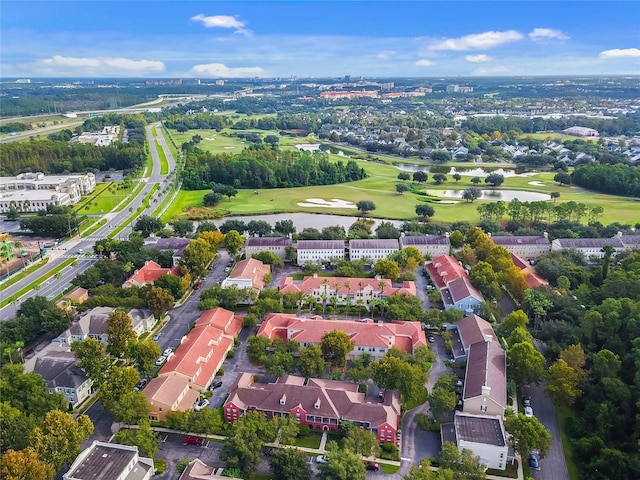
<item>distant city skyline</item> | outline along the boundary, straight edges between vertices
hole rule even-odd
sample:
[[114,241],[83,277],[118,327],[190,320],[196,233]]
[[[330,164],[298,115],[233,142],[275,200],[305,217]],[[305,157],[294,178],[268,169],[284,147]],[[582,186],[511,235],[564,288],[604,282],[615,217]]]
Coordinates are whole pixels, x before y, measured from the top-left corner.
[[156,78],[333,77],[391,77],[581,75],[640,75],[640,2],[634,1],[397,1],[325,1],[255,1],[183,2],[173,1],[50,1],[2,1],[0,73],[3,77],[135,77]]

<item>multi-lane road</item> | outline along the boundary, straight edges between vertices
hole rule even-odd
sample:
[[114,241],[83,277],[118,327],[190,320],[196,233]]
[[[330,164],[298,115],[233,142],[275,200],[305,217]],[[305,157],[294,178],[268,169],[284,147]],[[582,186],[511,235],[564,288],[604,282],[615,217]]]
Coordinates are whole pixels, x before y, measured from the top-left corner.
[[[89,237],[81,238],[72,238],[60,244],[48,251],[49,262],[21,280],[3,290],[0,294],[1,299],[14,297],[23,288],[38,279],[47,276],[55,268],[59,266],[67,259],[72,256],[78,259],[77,266],[70,266],[63,269],[57,279],[53,276],[40,286],[40,290],[31,290],[0,310],[0,321],[14,317],[21,302],[35,295],[41,295],[51,299],[62,293],[68,287],[75,276],[84,271],[96,262],[97,258],[90,256],[93,252],[93,247],[96,241],[106,237],[111,231],[126,222],[129,218],[142,204],[145,197],[157,183],[163,186],[168,185],[168,175],[161,175],[160,159],[156,145],[155,139],[164,151],[169,164],[169,174],[175,170],[175,161],[159,128],[156,128],[158,135],[154,137],[152,126],[147,126],[146,131],[153,162],[152,172],[139,180],[145,184],[143,188],[126,208],[119,212],[109,213],[103,216],[109,221]],[[144,208],[138,215],[149,215],[153,210],[153,202],[149,202],[149,207]],[[155,195],[160,199],[162,188],[156,191]],[[126,227],[122,235],[130,233]],[[82,250],[84,254],[78,254]]]

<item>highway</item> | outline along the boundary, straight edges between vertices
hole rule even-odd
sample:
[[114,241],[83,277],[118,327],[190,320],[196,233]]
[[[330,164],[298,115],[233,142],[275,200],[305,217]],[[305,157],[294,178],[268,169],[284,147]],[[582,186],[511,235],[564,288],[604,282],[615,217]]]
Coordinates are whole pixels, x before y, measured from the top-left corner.
[[[125,223],[132,214],[129,210],[136,211],[142,204],[144,198],[156,184],[161,184],[161,188],[155,192],[148,206],[137,215],[151,215],[155,207],[153,198],[157,198],[159,203],[162,199],[162,187],[168,185],[167,175],[160,175],[160,160],[156,145],[155,139],[164,151],[169,164],[169,174],[175,170],[175,161],[162,133],[158,131],[158,136],[153,136],[152,125],[146,127],[146,133],[153,162],[152,172],[148,177],[144,177],[138,180],[146,185],[129,205],[120,212],[108,213],[101,217],[108,220],[107,224],[101,227],[89,237],[83,238],[74,237],[58,245],[46,253],[49,258],[48,263],[18,282],[8,287],[0,293],[2,299],[14,297],[19,291],[32,282],[46,275],[70,257],[78,258],[77,266],[64,268],[59,278],[52,277],[37,290],[31,290],[0,310],[0,321],[14,317],[21,302],[30,297],[38,295],[53,298],[62,293],[69,287],[73,278],[87,269],[97,261],[97,257],[92,256],[95,242],[106,237],[110,231]],[[128,226],[118,236],[124,238],[130,231]],[[79,255],[81,248],[87,256]],[[159,124],[154,125],[160,130]]]

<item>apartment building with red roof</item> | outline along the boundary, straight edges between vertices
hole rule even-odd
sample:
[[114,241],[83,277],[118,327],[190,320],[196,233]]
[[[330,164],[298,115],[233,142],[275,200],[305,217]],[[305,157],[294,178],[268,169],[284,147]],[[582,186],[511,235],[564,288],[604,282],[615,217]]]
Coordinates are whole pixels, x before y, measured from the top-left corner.
[[525,282],[529,288],[535,288],[541,286],[548,285],[549,282],[536,274],[534,267],[525,260],[519,256],[511,252],[511,259],[515,266],[519,268],[525,276]]
[[133,274],[123,283],[122,288],[141,287],[148,284],[152,284],[161,276],[167,274],[177,275],[178,271],[177,267],[168,268],[164,268],[154,261],[146,261],[144,266],[139,269],[136,269]]
[[396,443],[400,424],[401,403],[398,392],[387,391],[382,399],[367,398],[364,393],[358,393],[358,385],[354,383],[320,379],[311,379],[285,374],[273,383],[254,383],[253,373],[242,373],[231,388],[223,408],[226,422],[233,422],[249,411],[257,410],[266,414],[268,418],[281,417],[296,418],[300,424],[307,425],[313,429],[338,431],[341,421],[351,421],[356,426],[373,432],[379,442]]
[[227,279],[223,280],[222,287],[226,287],[232,285],[236,285],[239,289],[250,288],[258,293],[265,287],[265,278],[271,271],[271,266],[253,258],[248,258],[237,263]]
[[314,296],[317,302],[322,302],[325,298],[328,302],[335,296],[339,305],[356,305],[360,299],[363,306],[369,309],[373,299],[381,300],[394,295],[416,295],[416,287],[414,281],[404,281],[401,286],[394,286],[390,279],[384,279],[379,276],[372,278],[324,277],[315,274],[311,276],[305,276],[302,281],[297,281],[290,277],[286,277],[281,281],[280,290],[281,294],[290,293],[301,293]]
[[345,332],[355,343],[353,350],[347,355],[347,359],[357,358],[364,353],[369,353],[373,361],[384,356],[390,348],[396,347],[412,355],[416,347],[427,345],[425,334],[419,322],[399,321],[374,323],[373,321],[327,320],[317,317],[311,319],[298,317],[294,314],[270,313],[262,323],[257,335],[271,339],[281,338],[298,342],[302,348],[313,344],[320,345],[323,334],[336,330]]
[[[242,317],[236,315],[232,312],[221,308],[204,311],[187,335],[183,337],[179,345],[166,362],[144,392],[151,409],[151,418],[161,418],[166,411],[188,409],[193,406],[192,398],[197,399],[199,393],[207,390],[225,359],[242,327]],[[168,377],[175,378],[170,382],[163,379]]]
[[484,301],[482,294],[472,285],[467,273],[455,258],[447,255],[443,255],[435,258],[425,263],[424,267],[435,285],[440,292],[445,310],[452,309],[459,309],[466,313],[471,313],[477,310]]

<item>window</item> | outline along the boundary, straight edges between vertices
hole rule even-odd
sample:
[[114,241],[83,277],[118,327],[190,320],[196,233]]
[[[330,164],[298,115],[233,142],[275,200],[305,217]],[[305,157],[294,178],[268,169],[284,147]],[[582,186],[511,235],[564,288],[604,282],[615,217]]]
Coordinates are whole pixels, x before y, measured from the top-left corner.
[[159,409],[159,412],[162,412],[162,407],[159,407],[158,411]]
[[481,405],[480,411],[481,410],[482,412],[486,412],[487,410],[487,406],[485,405]]

